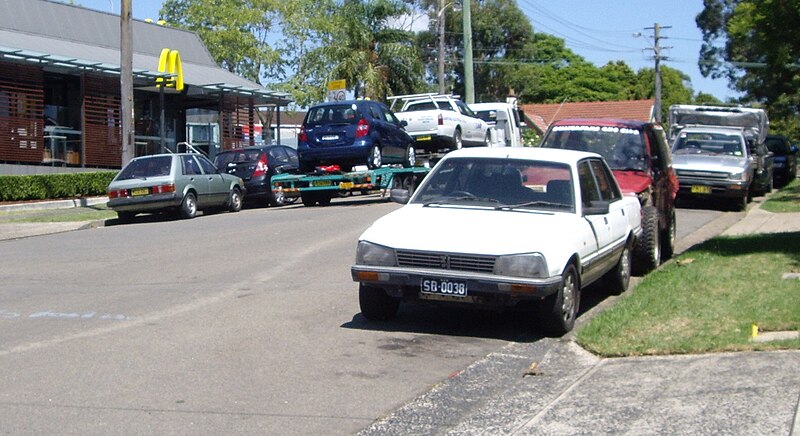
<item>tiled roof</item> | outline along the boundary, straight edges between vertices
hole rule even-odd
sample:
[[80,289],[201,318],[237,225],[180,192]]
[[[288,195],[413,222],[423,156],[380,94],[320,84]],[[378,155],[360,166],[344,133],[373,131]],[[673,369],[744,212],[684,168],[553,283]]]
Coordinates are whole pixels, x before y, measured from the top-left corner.
[[[605,118],[628,119],[647,121],[651,121],[652,110],[654,99],[641,100],[612,101],[598,102],[581,102],[557,104],[522,104],[521,106],[527,116],[531,118],[538,116],[544,120],[545,128],[554,121],[567,118]],[[539,127],[538,123],[534,123]]]

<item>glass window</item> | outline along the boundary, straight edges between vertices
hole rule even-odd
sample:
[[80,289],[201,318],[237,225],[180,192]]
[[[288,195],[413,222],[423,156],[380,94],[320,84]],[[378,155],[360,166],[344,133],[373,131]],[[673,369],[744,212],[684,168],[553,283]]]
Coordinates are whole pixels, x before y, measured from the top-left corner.
[[189,155],[182,155],[183,173],[185,175],[197,175],[202,174],[200,170],[199,165],[196,161],[193,156]]
[[150,177],[167,176],[171,174],[172,156],[158,156],[153,158],[136,159],[132,160],[117,176],[116,180],[125,180]]
[[196,156],[197,159],[202,169],[205,174],[215,174],[218,172],[216,168],[211,161],[209,161],[206,157],[202,156]]
[[616,201],[621,199],[621,192],[619,192],[618,188],[614,181],[613,176],[606,166],[600,161],[596,159],[592,159],[590,162],[591,168],[595,176],[602,200],[609,201]]
[[277,164],[281,164],[282,165],[288,163],[289,158],[284,148],[280,147],[275,147],[270,150],[269,154],[270,156],[270,162]]
[[574,211],[573,187],[569,165],[550,162],[485,158],[457,158],[445,161],[427,176],[414,199],[414,203],[445,205],[503,207]]
[[578,166],[578,175],[579,179],[582,205],[589,206],[591,201],[598,201],[601,199],[600,192],[588,161],[581,161]]

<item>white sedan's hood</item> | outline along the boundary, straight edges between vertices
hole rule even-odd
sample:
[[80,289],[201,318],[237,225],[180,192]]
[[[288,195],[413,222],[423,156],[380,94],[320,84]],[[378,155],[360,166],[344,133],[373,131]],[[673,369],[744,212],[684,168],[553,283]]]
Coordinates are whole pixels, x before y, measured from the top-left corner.
[[579,219],[575,214],[567,213],[513,211],[447,206],[425,206],[415,204],[406,206],[379,219],[363,233],[360,239],[398,249],[494,255],[513,254],[541,251],[547,247],[572,246],[563,239],[569,238],[569,229],[577,228],[573,221]]

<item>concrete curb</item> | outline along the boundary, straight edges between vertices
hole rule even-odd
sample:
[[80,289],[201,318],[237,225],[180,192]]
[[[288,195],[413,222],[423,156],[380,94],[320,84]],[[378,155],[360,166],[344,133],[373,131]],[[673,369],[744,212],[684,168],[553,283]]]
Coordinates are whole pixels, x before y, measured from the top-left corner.
[[102,196],[104,197],[86,197],[71,199],[34,202],[17,203],[15,204],[0,205],[0,212],[10,212],[32,210],[63,209],[81,207],[86,207],[106,203],[109,198]]

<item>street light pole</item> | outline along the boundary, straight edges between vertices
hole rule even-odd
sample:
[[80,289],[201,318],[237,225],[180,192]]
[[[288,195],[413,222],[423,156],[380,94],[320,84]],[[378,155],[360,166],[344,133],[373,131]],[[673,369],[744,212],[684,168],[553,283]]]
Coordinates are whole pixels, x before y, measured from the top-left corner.
[[133,94],[132,55],[132,31],[131,27],[132,11],[132,0],[121,0],[120,25],[120,68],[121,126],[122,145],[121,152],[121,163],[123,167],[135,156],[134,145],[134,121]]

